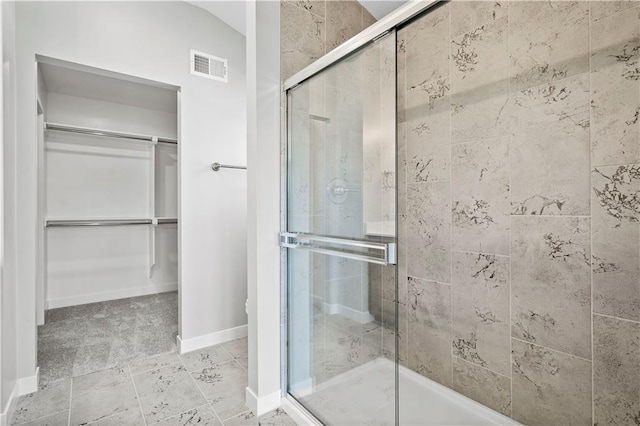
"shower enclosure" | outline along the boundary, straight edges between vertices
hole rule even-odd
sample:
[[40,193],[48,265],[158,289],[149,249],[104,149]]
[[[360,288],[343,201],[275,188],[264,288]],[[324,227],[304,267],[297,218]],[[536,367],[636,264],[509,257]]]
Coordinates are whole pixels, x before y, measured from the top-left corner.
[[410,2],[285,82],[287,104],[286,219],[281,239],[286,261],[286,386],[288,397],[321,422],[329,425],[392,424],[436,425],[524,424],[539,425],[637,424],[640,414],[640,72],[640,2],[553,1]]

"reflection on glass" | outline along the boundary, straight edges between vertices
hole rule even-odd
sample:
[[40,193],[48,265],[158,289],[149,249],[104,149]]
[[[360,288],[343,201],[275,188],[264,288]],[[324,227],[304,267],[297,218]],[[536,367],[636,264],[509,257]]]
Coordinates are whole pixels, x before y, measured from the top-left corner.
[[[374,242],[395,242],[396,196],[395,184],[396,162],[395,121],[395,34],[390,34],[299,85],[288,93],[289,121],[288,231]],[[396,303],[383,304],[383,291],[389,300],[395,300],[396,266],[386,266],[343,256],[351,254],[380,259],[380,251],[374,248],[356,248],[325,241],[304,243],[304,249],[321,247],[328,250],[342,252],[338,255],[288,249],[288,391],[320,420],[327,424],[395,424],[396,404]]]
[[289,93],[289,154],[288,231],[357,238],[382,237],[395,237],[395,170],[396,166],[395,139],[395,49],[392,37],[388,37],[358,52],[293,89]]

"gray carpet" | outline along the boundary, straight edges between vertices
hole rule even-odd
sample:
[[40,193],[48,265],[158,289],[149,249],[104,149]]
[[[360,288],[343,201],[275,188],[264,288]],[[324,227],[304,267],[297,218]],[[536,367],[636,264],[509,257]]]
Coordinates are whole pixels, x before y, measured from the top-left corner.
[[178,295],[176,291],[158,294],[48,310],[45,316],[45,325],[38,327],[38,364],[40,368],[40,383],[44,384],[62,379],[80,376],[113,367],[132,360],[158,354],[175,351],[178,325]]

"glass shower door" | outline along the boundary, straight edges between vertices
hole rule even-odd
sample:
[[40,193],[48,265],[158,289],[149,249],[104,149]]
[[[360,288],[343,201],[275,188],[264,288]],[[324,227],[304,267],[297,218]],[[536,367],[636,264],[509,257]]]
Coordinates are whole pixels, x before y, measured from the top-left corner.
[[395,259],[396,225],[396,188],[395,31],[368,45],[288,91],[288,150],[287,231],[282,234],[282,246],[287,247],[288,370],[287,375],[288,393],[325,424],[396,424],[397,409],[396,308],[397,293]]

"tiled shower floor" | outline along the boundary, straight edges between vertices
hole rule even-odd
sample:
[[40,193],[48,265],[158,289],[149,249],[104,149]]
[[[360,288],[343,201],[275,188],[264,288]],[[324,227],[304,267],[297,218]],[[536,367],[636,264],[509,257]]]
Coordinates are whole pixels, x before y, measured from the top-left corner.
[[39,329],[39,343],[45,359],[40,359],[42,385],[38,392],[20,398],[12,421],[12,425],[49,426],[83,425],[90,424],[99,426],[192,425],[296,425],[281,409],[257,419],[245,406],[245,389],[247,385],[247,340],[241,339],[182,355],[175,353],[175,329],[177,322],[177,296],[174,292],[165,294],[52,310],[47,313],[47,324]]

